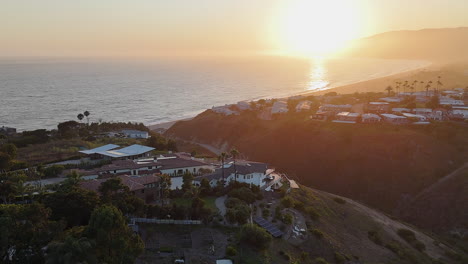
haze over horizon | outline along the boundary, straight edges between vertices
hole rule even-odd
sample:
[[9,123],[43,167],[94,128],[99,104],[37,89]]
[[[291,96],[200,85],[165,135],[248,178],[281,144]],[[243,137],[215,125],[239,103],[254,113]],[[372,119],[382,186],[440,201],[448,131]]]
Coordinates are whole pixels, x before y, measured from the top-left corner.
[[191,1],[185,0],[163,1],[94,1],[86,0],[74,2],[52,0],[36,1],[20,1],[2,0],[2,8],[0,12],[0,29],[2,33],[0,44],[0,56],[135,56],[218,54],[244,54],[276,52],[290,54],[324,53],[343,48],[349,40],[361,38],[389,31],[404,30],[415,30],[427,28],[450,28],[468,26],[468,3],[463,0],[440,1],[436,0],[425,1],[417,0],[409,2],[401,0],[394,1],[348,0],[315,1],[299,0],[218,1],[212,0]]

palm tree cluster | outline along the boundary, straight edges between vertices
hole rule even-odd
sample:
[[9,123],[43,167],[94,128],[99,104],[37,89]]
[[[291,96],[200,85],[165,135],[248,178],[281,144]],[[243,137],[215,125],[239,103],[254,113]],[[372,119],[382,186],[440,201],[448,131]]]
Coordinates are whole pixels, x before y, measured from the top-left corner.
[[80,121],[84,118],[86,117],[88,126],[89,124],[89,118],[90,112],[88,111],[84,111],[84,113],[79,113],[77,116],[77,117]]
[[225,152],[223,152],[218,156],[218,160],[221,161],[222,169],[222,181],[224,182],[225,177],[224,172],[225,166],[224,166],[226,161],[228,158],[232,158],[234,162],[235,179],[237,179],[237,175],[236,160],[240,153],[237,149],[233,148],[229,151],[229,154]]
[[[414,92],[418,85],[419,83],[419,88],[422,92],[423,91],[425,87],[426,95],[427,97],[429,92],[432,86],[433,82],[434,81],[429,81],[428,80],[427,85],[425,81],[421,81],[415,80],[411,83],[407,80],[403,82],[399,81],[396,81],[395,84],[396,94],[398,95],[400,92],[400,88],[403,88],[403,93],[406,93],[407,90],[411,91],[411,95]],[[439,92],[439,88],[443,86],[443,84],[441,81],[441,76],[436,77],[438,78],[437,85],[434,90],[434,94],[436,94]],[[393,92],[393,86],[389,86],[384,89],[388,92],[389,96],[392,90]],[[426,84],[426,86],[423,85]]]

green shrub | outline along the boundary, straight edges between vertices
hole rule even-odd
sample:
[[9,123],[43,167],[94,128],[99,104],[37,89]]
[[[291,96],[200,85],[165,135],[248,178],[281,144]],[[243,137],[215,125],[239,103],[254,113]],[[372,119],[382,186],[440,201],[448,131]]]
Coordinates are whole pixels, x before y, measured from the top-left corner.
[[311,232],[312,234],[316,236],[316,237],[320,239],[324,237],[324,234],[321,230],[317,229],[312,229]]
[[230,257],[236,256],[237,254],[237,249],[234,247],[229,245],[228,247],[227,245],[226,251],[226,255]]
[[284,213],[282,220],[284,224],[288,225],[292,224],[293,220],[293,216],[291,214],[287,213],[285,215]]
[[307,214],[312,218],[310,219],[317,220],[318,220],[320,216],[320,213],[314,208],[309,206],[306,210]]
[[265,208],[265,209],[262,210],[262,214],[263,218],[268,218],[270,215],[270,211],[269,210]]
[[335,257],[335,261],[339,264],[343,264],[344,263],[348,260],[346,256],[338,252],[335,252],[334,257]]
[[255,248],[261,250],[268,248],[269,245],[273,237],[269,234],[263,229],[255,225],[249,224],[245,224],[247,225],[242,226],[240,233],[240,241],[246,243]]
[[368,234],[368,238],[373,242],[378,245],[383,245],[383,242],[381,238],[379,233],[376,231],[369,231]]
[[332,199],[337,203],[341,204],[345,204],[346,202],[347,201],[339,197],[336,197]]
[[287,196],[285,197],[281,200],[281,204],[286,208],[289,208],[293,206],[294,202],[294,201],[291,197]]
[[397,234],[407,242],[413,247],[419,251],[423,251],[425,250],[425,246],[423,243],[416,239],[415,233],[413,231],[406,229],[398,229]]

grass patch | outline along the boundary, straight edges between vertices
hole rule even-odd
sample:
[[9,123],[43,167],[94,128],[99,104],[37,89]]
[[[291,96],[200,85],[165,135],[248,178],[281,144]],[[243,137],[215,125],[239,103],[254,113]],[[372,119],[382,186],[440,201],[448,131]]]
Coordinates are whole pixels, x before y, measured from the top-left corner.
[[381,238],[379,233],[376,231],[369,231],[368,234],[369,241],[370,240],[376,244],[380,246],[384,245],[383,244],[383,242]]
[[339,197],[334,197],[333,200],[337,203],[341,204],[345,204],[346,202],[347,201]]
[[187,198],[183,198],[181,197],[179,198],[173,198],[171,201],[178,206],[190,207],[192,204],[192,200]]
[[218,208],[217,208],[215,203],[216,197],[206,197],[202,199],[205,203],[205,207],[209,208],[210,209],[214,212],[217,212],[218,210]]

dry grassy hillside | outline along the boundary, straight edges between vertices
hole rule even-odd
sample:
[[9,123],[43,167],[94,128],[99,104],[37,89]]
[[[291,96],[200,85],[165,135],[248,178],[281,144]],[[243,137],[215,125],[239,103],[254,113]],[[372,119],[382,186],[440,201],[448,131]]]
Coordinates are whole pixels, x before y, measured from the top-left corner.
[[362,201],[377,208],[390,212],[401,202],[405,201],[464,163],[468,153],[468,129],[465,125],[449,124],[438,124],[422,127],[377,126],[360,124],[352,125],[317,122],[288,116],[272,121],[259,120],[254,115],[248,114],[227,117],[208,111],[191,120],[179,122],[167,131],[167,135],[208,144],[227,149],[232,146],[237,147],[246,158],[268,162],[280,170],[300,179],[303,184]]
[[348,55],[363,57],[374,57],[390,59],[415,59],[428,60],[440,62],[455,61],[468,58],[468,27],[463,27],[459,28],[433,29],[428,29],[413,31],[409,30],[401,31],[387,32],[356,41],[353,48],[348,51]]

